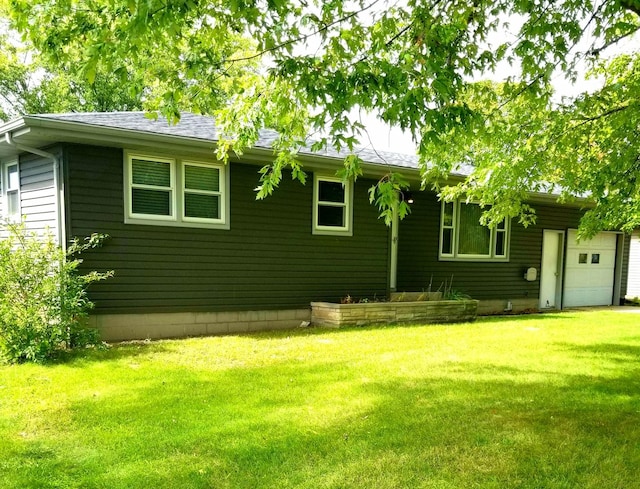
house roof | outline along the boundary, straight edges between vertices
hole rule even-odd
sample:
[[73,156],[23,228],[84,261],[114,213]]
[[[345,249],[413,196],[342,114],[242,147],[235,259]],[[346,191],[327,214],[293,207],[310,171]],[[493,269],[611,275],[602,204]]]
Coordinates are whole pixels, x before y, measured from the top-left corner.
[[[214,117],[183,113],[178,124],[169,124],[164,117],[153,119],[146,117],[144,112],[106,112],[102,113],[74,113],[29,115],[0,127],[0,157],[3,156],[2,146],[7,144],[4,138],[4,133],[13,132],[17,141],[26,145],[38,147],[55,142],[102,142],[112,145],[116,142],[104,138],[94,141],[96,135],[106,136],[105,130],[118,141],[118,134],[127,135],[132,139],[147,136],[162,137],[206,144],[210,149],[220,137],[215,125]],[[417,156],[365,148],[357,148],[355,152],[366,164],[381,165],[410,170],[415,170],[419,168]],[[308,145],[299,149],[299,155],[336,159],[343,159],[351,153],[345,150],[338,151],[331,148],[320,151],[311,151],[311,140]],[[253,149],[271,150],[277,135],[275,131],[265,129],[260,131],[259,138]],[[119,141],[125,144],[125,139],[120,137]]]
[[[0,126],[0,158],[13,157],[21,153],[43,148],[62,142],[118,147],[130,149],[163,151],[210,156],[219,137],[213,117],[182,113],[180,123],[171,125],[162,116],[155,119],[147,118],[144,112],[102,112],[98,113],[72,113],[27,115]],[[417,156],[378,150],[366,147],[354,151],[363,161],[370,176],[387,173],[390,168],[399,171],[404,171],[412,178],[419,178],[419,160]],[[330,170],[339,167],[340,161],[350,154],[347,150],[338,151],[330,147],[322,151],[311,151],[312,140],[307,146],[300,148],[299,155],[313,164],[313,168]],[[273,144],[278,136],[275,131],[265,129],[260,131],[258,142],[242,156],[242,160],[263,163],[273,152]],[[555,200],[554,194],[558,194],[560,189],[553,187],[544,192],[531,192],[531,196],[539,200]],[[470,173],[471,167],[462,164],[456,171],[449,173],[453,180],[463,178]]]

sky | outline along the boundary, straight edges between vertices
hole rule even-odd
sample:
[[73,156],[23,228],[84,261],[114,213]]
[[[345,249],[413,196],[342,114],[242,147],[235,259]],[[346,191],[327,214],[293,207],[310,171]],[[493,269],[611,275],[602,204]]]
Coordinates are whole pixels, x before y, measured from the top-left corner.
[[[378,119],[372,114],[363,115],[363,121],[368,130],[368,138],[366,134],[361,142],[362,146],[374,146],[376,150],[389,151],[407,154],[416,154],[416,146],[410,135],[395,127],[391,127]],[[586,79],[587,65],[583,62],[579,68],[580,74],[575,84],[558,73],[553,78],[554,87],[559,101],[563,97],[571,97],[580,93],[596,91],[602,84],[602,80],[595,78]],[[603,51],[601,58],[610,58],[618,54],[636,52],[640,44],[640,32],[635,35],[625,39]],[[522,22],[510,17],[509,22],[511,28],[494,34],[490,41],[491,44],[496,46],[502,43],[516,40]],[[498,67],[495,72],[481,78],[497,81],[502,81],[517,70],[517,66],[510,66],[505,62]],[[586,51],[589,47],[590,39],[583,45],[576,46],[576,51]]]

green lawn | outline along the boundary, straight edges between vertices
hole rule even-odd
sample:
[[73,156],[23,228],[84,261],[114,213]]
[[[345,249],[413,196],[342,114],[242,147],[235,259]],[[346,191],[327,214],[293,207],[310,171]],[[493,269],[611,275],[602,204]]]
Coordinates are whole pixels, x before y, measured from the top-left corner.
[[640,488],[640,314],[608,312],[575,312],[571,313],[480,320],[472,324],[441,326],[402,326],[333,330],[321,329],[123,345],[77,357],[68,363],[49,366],[0,366],[0,488],[465,488]]

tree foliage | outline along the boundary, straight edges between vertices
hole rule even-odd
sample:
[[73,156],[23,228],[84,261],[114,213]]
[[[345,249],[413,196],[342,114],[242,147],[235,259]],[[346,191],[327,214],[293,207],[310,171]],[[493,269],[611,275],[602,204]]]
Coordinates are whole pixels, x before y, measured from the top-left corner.
[[0,120],[8,120],[22,114],[86,111],[141,110],[142,106],[141,94],[129,84],[123,84],[120,79],[107,72],[99,73],[91,84],[82,73],[69,70],[46,62],[38,56],[37,52],[12,40],[10,35],[2,35],[0,39]]
[[[125,111],[147,109],[151,111],[159,110],[174,121],[178,119],[180,110],[209,113],[223,106],[229,96],[228,87],[239,74],[234,69],[219,77],[215,68],[208,68],[217,75],[204,81],[201,76],[199,82],[193,78],[180,80],[183,72],[173,71],[179,69],[188,74],[189,59],[179,68],[168,55],[177,55],[183,49],[179,46],[171,52],[163,51],[162,42],[153,42],[144,49],[138,50],[130,63],[127,59],[120,60],[117,66],[101,62],[87,62],[80,44],[74,46],[61,41],[47,40],[45,44],[34,43],[26,36],[18,43],[18,33],[14,30],[9,30],[8,34],[0,35],[0,120],[7,120],[22,114],[32,113],[91,112]],[[233,52],[251,45],[250,41],[238,35],[231,35],[221,44],[199,44],[199,48],[208,51],[229,49]],[[257,64],[247,62],[241,67],[246,68]],[[56,31],[50,25],[41,31]],[[56,23],[56,18],[47,20]],[[176,38],[176,45],[182,45]]]
[[[98,72],[111,73],[125,83],[132,69],[145,73],[140,90],[147,91],[146,106],[176,120],[181,109],[216,114],[226,136],[218,152],[223,157],[231,150],[239,152],[255,142],[263,125],[279,131],[274,161],[262,169],[258,197],[270,194],[278,185],[286,168],[304,182],[304,172],[295,156],[299,145],[310,135],[315,136],[315,149],[327,145],[354,151],[354,156],[345,161],[344,178],[355,178],[361,171],[355,148],[366,137],[366,129],[353,114],[362,109],[413,134],[422,162],[423,186],[438,188],[446,199],[461,195],[485,205],[487,221],[518,216],[525,225],[536,218],[526,201],[528,193],[560,190],[564,201],[584,197],[592,207],[582,224],[586,234],[605,228],[630,229],[638,225],[639,108],[637,51],[611,60],[603,56],[621,39],[630,38],[639,28],[640,4],[635,0],[442,0],[394,2],[389,0],[309,0],[302,2],[269,0],[1,0],[15,27],[53,63],[64,65],[92,81]],[[552,83],[558,74],[574,80],[584,65],[605,80],[600,89],[560,101],[553,94]],[[390,172],[370,194],[389,219],[394,194],[405,185]],[[454,188],[446,186],[449,171],[467,171],[468,177]],[[499,79],[499,83],[478,82],[483,79]]]

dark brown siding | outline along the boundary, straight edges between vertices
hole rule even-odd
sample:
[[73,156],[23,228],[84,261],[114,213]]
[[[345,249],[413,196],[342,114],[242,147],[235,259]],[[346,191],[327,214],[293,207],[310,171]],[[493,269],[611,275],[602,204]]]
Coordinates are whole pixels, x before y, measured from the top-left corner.
[[286,177],[274,195],[262,201],[256,201],[254,189],[258,178],[256,165],[231,164],[231,230],[221,230],[124,224],[123,183],[123,155],[120,149],[82,146],[67,146],[65,152],[69,183],[70,235],[83,236],[96,232],[109,234],[110,238],[101,249],[86,253],[84,269],[115,270],[115,277],[92,286],[91,295],[99,312],[108,313],[248,310],[308,307],[311,301],[336,300],[349,294],[355,297],[369,297],[386,294],[388,277],[388,229],[377,217],[376,209],[368,203],[367,189],[372,182],[360,179],[355,186],[353,237],[312,236],[312,179],[304,186]]
[[430,284],[433,291],[437,290],[446,280],[449,284],[453,279],[453,289],[482,300],[501,299],[537,298],[539,294],[539,279],[533,282],[528,282],[523,279],[526,268],[535,267],[540,273],[543,229],[554,229],[563,230],[577,227],[581,213],[578,209],[533,205],[538,215],[536,225],[526,228],[512,221],[509,262],[440,261],[438,257],[440,217],[441,205],[433,193],[421,192],[417,196],[410,215],[399,224],[398,291],[416,291],[427,290]]

